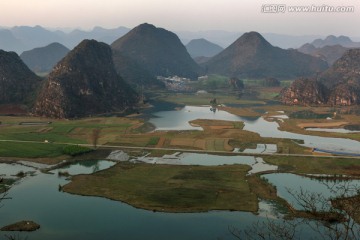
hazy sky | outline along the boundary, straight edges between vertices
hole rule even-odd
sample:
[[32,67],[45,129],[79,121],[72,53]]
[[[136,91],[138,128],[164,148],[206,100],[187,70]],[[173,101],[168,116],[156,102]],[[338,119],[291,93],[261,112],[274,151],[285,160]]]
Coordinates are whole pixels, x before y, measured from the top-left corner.
[[[95,26],[101,26],[107,28],[112,28],[120,26],[133,27],[145,22],[174,31],[188,30],[192,31],[209,30],[223,30],[243,32],[252,30],[263,32],[285,33],[294,35],[315,34],[325,35],[332,34],[338,35],[342,34],[360,37],[360,0],[236,0],[0,0],[0,25],[8,27],[23,25],[33,26],[38,25],[46,27],[65,27],[89,29]],[[318,6],[326,5],[331,6],[354,6],[354,13],[323,13],[306,12],[289,13],[288,6],[309,6],[313,5]],[[286,13],[261,13],[262,5],[274,3],[279,4],[286,4]]]

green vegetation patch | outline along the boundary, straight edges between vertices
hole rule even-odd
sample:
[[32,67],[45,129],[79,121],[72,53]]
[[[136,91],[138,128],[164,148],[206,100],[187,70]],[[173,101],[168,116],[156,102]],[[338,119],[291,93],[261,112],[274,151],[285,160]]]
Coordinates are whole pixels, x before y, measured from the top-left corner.
[[57,157],[63,155],[62,151],[63,145],[57,145],[49,143],[29,143],[19,142],[21,143],[13,142],[1,142],[0,145],[0,156],[5,157],[31,158],[50,157]]
[[70,183],[64,186],[63,190],[75,194],[105,197],[111,199],[125,202],[139,208],[157,211],[174,212],[194,212],[216,210],[222,210],[257,211],[258,203],[256,195],[250,191],[249,185],[245,179],[246,174],[250,167],[242,165],[220,166],[213,167],[203,166],[181,166],[161,165],[120,163],[109,169],[90,175],[83,175],[75,176]]
[[219,75],[212,74],[211,76],[210,74],[206,80],[199,81],[197,87],[199,89],[212,90],[216,90],[221,88],[225,88],[226,89],[230,88],[229,79],[228,77]]
[[235,129],[243,129],[245,125],[244,122],[234,122],[233,124]]
[[63,148],[62,150],[63,154],[64,154],[72,156],[76,156],[79,155],[93,151],[93,149],[90,149],[90,148],[77,145],[68,145],[64,147]]
[[27,141],[35,141],[44,142],[45,140],[53,142],[74,143],[86,143],[82,140],[73,138],[67,135],[68,132],[72,130],[73,127],[67,126],[60,127],[58,126],[54,127],[50,126],[27,126],[16,125],[12,126],[1,128],[0,139],[8,140]]
[[360,172],[359,159],[341,158],[313,157],[281,156],[264,156],[265,161],[271,164],[278,165],[280,169],[285,172],[292,172],[304,174],[326,174],[333,175],[340,174],[356,176],[360,176]]
[[160,137],[154,136],[156,137],[151,137],[148,143],[146,144],[149,146],[154,146],[158,144]]
[[290,113],[289,117],[291,118],[298,119],[325,119],[333,116],[333,114],[325,113],[316,113],[312,111],[308,110],[302,110],[304,111],[299,111]]

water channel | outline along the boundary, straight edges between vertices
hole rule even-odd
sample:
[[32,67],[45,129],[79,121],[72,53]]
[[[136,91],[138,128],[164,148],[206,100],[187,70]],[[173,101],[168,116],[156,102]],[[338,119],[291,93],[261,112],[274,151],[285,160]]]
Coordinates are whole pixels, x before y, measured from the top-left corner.
[[[59,185],[64,185],[69,181],[65,178],[57,176],[59,171],[71,174],[90,174],[111,167],[115,162],[100,160],[78,163],[54,170],[49,174],[45,174],[34,168],[15,164],[0,164],[0,175],[7,177],[15,175],[20,171],[32,173],[17,182],[10,190],[8,195],[11,199],[3,200],[0,210],[0,226],[23,220],[32,220],[42,225],[39,230],[29,233],[19,233],[19,237],[26,237],[30,240],[57,239],[148,239],[234,239],[228,229],[230,225],[240,229],[247,229],[253,222],[267,220],[267,209],[271,209],[267,203],[261,202],[260,206],[259,215],[245,212],[213,211],[206,213],[168,213],[154,212],[135,208],[127,204],[98,197],[88,197],[73,195],[59,191]],[[261,118],[251,120],[233,115],[223,111],[211,112],[208,107],[186,107],[178,111],[159,112],[150,121],[160,130],[195,130],[187,121],[202,118],[236,121],[244,121],[246,130],[257,132],[264,136],[304,139],[306,145],[310,145],[333,147],[332,144],[339,148],[344,148],[350,151],[360,151],[360,146],[359,142],[346,139],[338,139],[309,136],[279,131],[277,122],[269,122]],[[319,181],[290,174],[283,175],[275,174],[265,175],[270,182],[277,186],[280,195],[291,202],[285,191],[285,185],[291,187],[302,186],[308,190],[323,191],[319,187]],[[218,165],[218,158],[230,158],[220,162],[228,164],[240,163],[250,165],[263,164],[262,160],[251,157],[236,160],[232,157],[202,155],[195,158],[202,160],[208,165]],[[182,161],[182,164],[202,164],[187,153],[173,161]],[[9,232],[0,232],[0,240],[3,236]],[[308,234],[306,229],[300,234]]]
[[[88,197],[73,195],[59,191],[58,186],[69,182],[63,177],[59,177],[57,172],[65,170],[74,174],[91,173],[112,166],[113,162],[102,160],[100,161],[90,161],[80,164],[76,163],[60,170],[51,171],[55,174],[45,174],[35,169],[15,164],[7,164],[6,168],[0,168],[0,174],[12,174],[20,171],[36,173],[22,179],[10,189],[8,196],[12,199],[4,200],[3,206],[0,210],[0,226],[23,220],[32,220],[42,225],[39,230],[29,233],[19,233],[19,237],[28,237],[29,240],[34,239],[40,240],[45,239],[108,239],[221,239],[234,239],[228,229],[229,225],[241,229],[248,229],[252,223],[259,221],[265,221],[269,218],[276,220],[278,215],[270,203],[260,202],[259,215],[245,212],[213,211],[206,213],[168,213],[154,212],[135,208],[127,204],[98,197]],[[320,192],[328,196],[328,191],[325,186],[316,180],[291,174],[268,174],[264,176],[278,188],[279,195],[292,202],[291,196],[286,193],[286,186],[298,190],[300,185],[306,190]],[[304,226],[301,235],[305,236],[311,231]],[[9,234],[9,232],[0,232],[0,240],[4,234]],[[0,167],[5,167],[2,163]]]
[[[251,213],[241,212],[214,211],[207,213],[162,213],[138,209],[123,203],[97,197],[85,197],[59,192],[58,186],[68,183],[66,179],[55,174],[59,170],[55,170],[53,174],[46,174],[34,169],[15,164],[8,165],[6,168],[0,168],[0,174],[14,173],[26,170],[36,172],[34,176],[27,176],[14,185],[9,192],[10,200],[4,200],[3,206],[0,210],[0,226],[23,220],[32,220],[42,225],[39,230],[29,233],[20,233],[21,238],[27,236],[29,240],[56,239],[149,239],[232,239],[227,226],[234,226],[245,227],[257,220],[257,216]],[[94,168],[101,171],[101,166],[111,166],[113,162],[105,161],[84,163],[80,168],[78,163],[60,170],[78,174],[93,172]],[[0,240],[4,234],[9,234],[9,232],[0,232]]]
[[156,126],[156,130],[162,131],[167,130],[201,130],[201,127],[194,127],[189,124],[189,121],[197,119],[210,119],[219,120],[238,121],[242,121],[245,123],[244,130],[246,130],[258,133],[263,137],[283,138],[290,139],[303,140],[304,142],[303,146],[338,152],[344,152],[360,154],[360,142],[354,140],[343,138],[332,138],[299,134],[278,130],[279,124],[275,121],[270,122],[261,117],[256,119],[240,117],[229,113],[225,111],[221,111],[211,112],[209,106],[186,106],[180,110],[162,111],[154,114],[156,117],[150,119],[149,121]]

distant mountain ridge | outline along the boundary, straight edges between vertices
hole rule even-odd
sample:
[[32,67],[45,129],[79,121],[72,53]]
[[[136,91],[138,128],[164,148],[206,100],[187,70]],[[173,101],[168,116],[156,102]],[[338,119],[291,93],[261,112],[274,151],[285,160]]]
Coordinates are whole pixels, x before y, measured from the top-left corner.
[[[95,27],[91,30],[83,30],[75,29],[71,31],[60,29],[49,29],[39,26],[30,27],[28,26],[19,26],[21,27],[0,28],[0,49],[8,51],[14,51],[20,54],[24,51],[30,50],[34,48],[45,46],[53,42],[58,42],[70,49],[71,49],[85,39],[93,39],[110,44],[114,41],[128,32],[131,29],[126,27],[121,27],[110,29],[99,27]],[[244,32],[233,32],[218,30],[210,30],[208,31],[200,31],[196,32],[184,31],[177,31],[176,33],[184,44],[187,44],[190,40],[195,39],[204,38],[222,47],[227,47],[239,37]],[[284,48],[297,48],[304,44],[322,36],[317,35],[295,36],[283,34],[269,33],[264,33],[263,35],[272,45]],[[4,43],[5,35],[7,35],[7,39],[11,38],[10,44],[8,43]],[[2,32],[4,31],[9,31],[6,33]],[[9,33],[11,34],[9,38]],[[41,38],[39,42],[39,37]]]
[[349,48],[344,47],[338,44],[329,46],[329,45],[319,48],[317,48],[313,45],[309,43],[305,44],[297,50],[300,52],[307,54],[324,59],[329,65],[330,66],[344,54]]
[[327,46],[340,45],[344,47],[351,48],[359,48],[360,46],[360,42],[353,42],[349,37],[340,35],[342,36],[337,37],[333,35],[329,35],[324,39],[318,39],[314,40],[311,44],[315,47],[317,48],[321,48]]
[[66,55],[70,50],[61,44],[59,43],[52,43],[44,47],[36,48],[32,50],[26,51],[21,54],[20,57],[23,61],[32,71],[37,72],[49,72],[62,58],[66,56]]
[[124,27],[120,27],[112,29],[107,29],[99,27],[95,27],[91,30],[87,31],[76,29],[68,33],[59,30],[53,31],[40,26],[36,26],[32,27],[28,26],[18,26],[7,29],[0,29],[0,49],[8,51],[14,51],[20,54],[24,51],[32,50],[32,49],[48,45],[54,42],[57,42],[65,46],[70,49],[74,48],[77,45],[84,39],[93,39],[104,42],[108,44],[112,43],[113,41],[127,33],[131,29]]
[[131,59],[137,64],[154,76],[168,76],[177,75],[182,77],[193,78],[191,79],[197,78],[200,68],[190,56],[185,47],[181,42],[177,35],[169,31],[162,28],[158,28],[150,24],[145,23],[136,27],[122,37],[115,41],[111,45],[113,51],[118,52]]
[[263,36],[256,32],[248,32],[239,37],[234,43],[202,65],[206,69],[207,73],[214,73],[234,77],[265,78],[269,77],[282,78],[293,78],[303,76],[309,76],[315,74],[316,72],[325,70],[328,66],[326,62],[318,58],[307,55],[294,50],[286,50],[272,46],[269,42],[265,40]]
[[[245,32],[234,32],[219,30],[207,30],[205,31],[199,31],[195,32],[187,31],[176,31],[176,32],[183,42],[186,44],[193,39],[204,38],[224,48],[228,47],[230,45],[240,36]],[[307,42],[313,41],[314,39],[322,37],[321,35],[306,35],[302,36],[292,35],[273,33],[263,33],[262,35],[274,46],[280,47],[285,49],[292,48],[297,48]]]
[[211,42],[203,38],[199,39],[195,39],[191,40],[188,44],[184,45],[192,58],[201,57],[212,57],[219,53],[224,49],[218,45]]
[[0,29],[0,49],[7,51],[13,51],[18,53],[19,55],[22,51],[22,49],[25,49],[25,46],[23,42],[15,37],[11,31],[7,29]]
[[[93,39],[110,44],[114,41],[128,32],[131,28],[121,27],[110,29],[99,27],[95,27],[91,30],[83,30],[75,29],[70,32],[67,30],[58,29],[58,30],[49,29],[39,26],[30,27],[28,26],[19,26],[21,27],[0,28],[0,49],[8,51],[14,51],[20,54],[24,51],[30,50],[34,48],[45,46],[53,42],[58,42],[70,49],[74,47],[84,39]],[[224,48],[227,47],[239,37],[244,32],[234,32],[219,30],[208,30],[195,32],[187,31],[175,31],[185,45],[186,44],[193,39],[204,38]],[[272,33],[264,33],[263,35],[273,46],[277,46],[285,49],[290,48],[298,48],[305,43],[310,42],[317,38],[319,39],[323,36],[317,35],[310,35],[300,36]]]
[[135,92],[116,72],[113,64],[111,48],[107,44],[98,42],[94,40],[84,40],[56,65],[45,82],[37,98],[33,111],[36,115],[54,118],[74,118],[114,112],[119,111],[121,112],[133,107],[138,101],[138,96]]

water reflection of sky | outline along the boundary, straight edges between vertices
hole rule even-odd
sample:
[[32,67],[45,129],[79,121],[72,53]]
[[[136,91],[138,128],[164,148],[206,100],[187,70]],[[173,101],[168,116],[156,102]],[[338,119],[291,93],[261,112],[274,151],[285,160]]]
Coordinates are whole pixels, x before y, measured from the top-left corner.
[[267,121],[263,118],[259,118],[254,122],[245,122],[244,130],[246,130],[259,133],[262,137],[284,138],[289,139],[299,139],[304,140],[304,146],[312,148],[318,148],[333,151],[345,152],[356,153],[360,153],[360,142],[354,140],[342,138],[331,138],[315,136],[298,134],[284,131],[280,131],[278,128],[279,126],[277,122],[271,122]]
[[344,133],[356,133],[360,132],[360,131],[344,129],[345,128],[306,128],[306,130],[311,131],[322,131],[327,132]]
[[[66,239],[70,240],[81,239],[93,240],[100,239],[157,239],[161,240],[170,239],[232,239],[228,226],[236,226],[244,229],[262,218],[251,213],[242,212],[216,211],[205,213],[163,213],[137,209],[127,204],[98,197],[85,197],[59,192],[58,185],[65,185],[68,181],[53,174],[45,174],[40,172],[36,176],[32,176],[11,188],[8,196],[12,199],[2,202],[0,222],[0,226],[4,226],[22,219],[32,220],[40,224],[41,228],[34,232],[20,232],[15,235],[20,238],[43,240],[47,239],[58,240]],[[17,165],[13,167],[21,167]]]
[[339,182],[336,183],[332,182],[328,182],[310,178],[288,173],[275,173],[273,174],[262,175],[272,184],[275,185],[277,189],[278,195],[286,200],[296,208],[300,210],[301,209],[298,203],[296,198],[294,197],[302,191],[309,193],[320,194],[322,197],[327,198],[339,196],[343,193],[343,188],[346,187],[350,190],[347,192],[348,196],[354,195],[356,192],[351,190],[360,189],[360,180],[355,180]]
[[215,113],[210,110],[210,106],[187,106],[177,111],[176,110],[170,111],[163,111],[155,113],[156,118],[151,118],[149,121],[154,124],[157,130],[203,130],[199,127],[193,127],[188,122],[197,119],[223,120],[232,121],[243,121],[245,124],[244,130],[246,130],[258,133],[263,137],[283,138],[290,139],[299,139],[304,140],[304,146],[312,148],[316,148],[341,152],[360,153],[360,142],[353,140],[341,138],[330,138],[306,135],[299,134],[278,130],[279,126],[277,122],[270,122],[261,117],[255,120],[240,117],[229,113],[225,111],[216,111]]
[[12,164],[0,163],[0,176],[3,177],[10,178],[8,177],[13,177],[20,172],[25,172],[23,173],[36,171],[36,169],[34,168],[18,164]]
[[89,174],[102,170],[106,169],[114,165],[115,163],[116,162],[105,160],[88,160],[86,161],[79,161],[52,171],[54,173],[63,172],[67,171],[70,175],[83,174]]
[[186,106],[179,110],[167,111],[163,111],[154,113],[155,118],[150,118],[149,122],[155,125],[157,130],[202,130],[202,127],[195,127],[190,125],[189,122],[190,121],[198,119],[223,120],[234,121],[243,121],[243,118],[237,116],[229,113],[225,111],[218,111],[214,112],[210,110],[211,106]]
[[230,165],[237,164],[241,164],[251,166],[251,170],[249,170],[248,174],[252,174],[267,171],[276,170],[279,168],[275,165],[271,165],[266,163],[262,158],[251,156],[226,156],[206,154],[194,153],[175,153],[171,155],[165,155],[161,157],[152,157],[144,156],[133,159],[132,161],[136,162],[138,161],[153,164],[183,165],[190,165],[211,166]]

